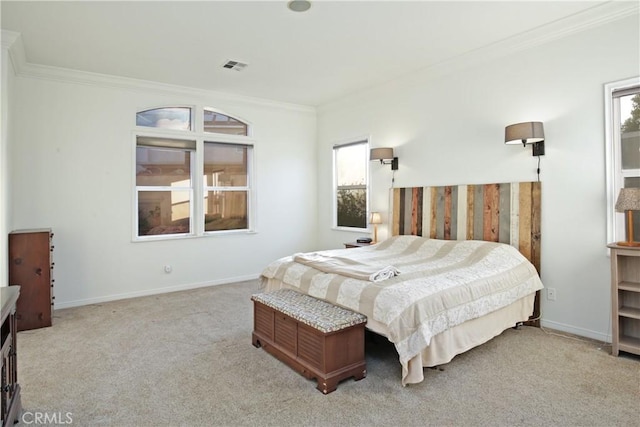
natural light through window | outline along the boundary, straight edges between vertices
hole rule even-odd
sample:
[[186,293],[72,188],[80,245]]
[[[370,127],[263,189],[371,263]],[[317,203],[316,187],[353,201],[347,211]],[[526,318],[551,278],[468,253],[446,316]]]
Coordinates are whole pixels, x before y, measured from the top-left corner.
[[[640,188],[640,78],[635,78],[605,85],[605,100],[607,139],[607,193],[608,205],[607,209],[608,227],[608,242],[625,240],[626,223],[627,217],[621,212],[616,212],[615,204],[621,188]],[[633,211],[632,215],[634,224],[640,224],[640,211]],[[632,240],[640,241],[640,227],[635,227]]]
[[[141,240],[187,236],[198,236],[230,231],[251,230],[254,208],[252,186],[253,143],[248,139],[249,127],[246,123],[225,114],[200,107],[167,107],[146,110],[136,113],[136,123],[139,128],[136,137],[135,162],[135,193],[134,240]],[[199,111],[203,120],[194,124],[194,111]],[[156,128],[151,132],[142,130],[149,127]],[[195,179],[202,172],[202,180]]]
[[358,141],[358,142],[334,146],[335,211],[335,226],[358,229],[367,229],[367,223],[366,219],[368,204],[368,141]]

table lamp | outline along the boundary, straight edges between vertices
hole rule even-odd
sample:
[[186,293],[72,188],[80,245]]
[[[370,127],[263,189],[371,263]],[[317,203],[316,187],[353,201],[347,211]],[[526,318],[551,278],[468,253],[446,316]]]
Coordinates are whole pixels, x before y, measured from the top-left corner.
[[621,188],[615,207],[617,212],[626,212],[627,216],[627,221],[626,234],[627,240],[622,242],[617,242],[617,244],[621,246],[640,247],[640,242],[634,241],[633,218],[633,211],[640,211],[640,188]]
[[377,225],[382,223],[382,219],[380,213],[378,212],[371,212],[370,216],[369,223],[374,225],[374,235],[372,244],[373,243],[377,243]]

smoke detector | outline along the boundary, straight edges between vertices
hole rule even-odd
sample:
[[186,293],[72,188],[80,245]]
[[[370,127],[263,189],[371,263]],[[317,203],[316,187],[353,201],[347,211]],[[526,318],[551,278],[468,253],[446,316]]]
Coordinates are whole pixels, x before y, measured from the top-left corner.
[[228,60],[223,66],[223,68],[227,69],[231,69],[237,71],[241,71],[246,68],[248,64],[237,61],[232,60]]

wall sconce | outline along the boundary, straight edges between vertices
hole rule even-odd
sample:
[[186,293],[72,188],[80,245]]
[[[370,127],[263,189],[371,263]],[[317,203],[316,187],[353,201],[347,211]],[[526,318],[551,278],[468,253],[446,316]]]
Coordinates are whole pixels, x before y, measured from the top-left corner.
[[505,129],[505,144],[518,144],[522,143],[525,147],[528,143],[533,145],[532,151],[534,156],[541,156],[545,154],[544,147],[544,137],[543,122],[525,122],[507,126]]
[[377,243],[377,225],[382,223],[382,219],[380,213],[378,212],[371,212],[370,214],[369,223],[374,225],[374,235],[372,244],[373,243]]
[[640,211],[640,188],[621,188],[615,207],[617,212],[626,212],[627,216],[627,241],[616,243],[621,246],[640,247],[640,242],[634,242],[633,217],[633,211]]
[[370,161],[376,160],[380,160],[380,164],[390,164],[393,171],[398,170],[398,158],[394,156],[393,148],[372,148],[370,151]]

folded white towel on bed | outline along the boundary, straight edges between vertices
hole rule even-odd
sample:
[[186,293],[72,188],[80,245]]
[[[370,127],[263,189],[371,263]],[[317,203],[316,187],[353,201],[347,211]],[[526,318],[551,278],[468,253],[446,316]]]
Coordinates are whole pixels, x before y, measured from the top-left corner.
[[338,274],[361,280],[365,280],[373,282],[379,282],[399,275],[400,271],[395,267],[390,265],[382,267],[363,263],[348,258],[340,257],[334,257],[316,253],[299,253],[294,255],[293,261],[309,266],[326,273]]

